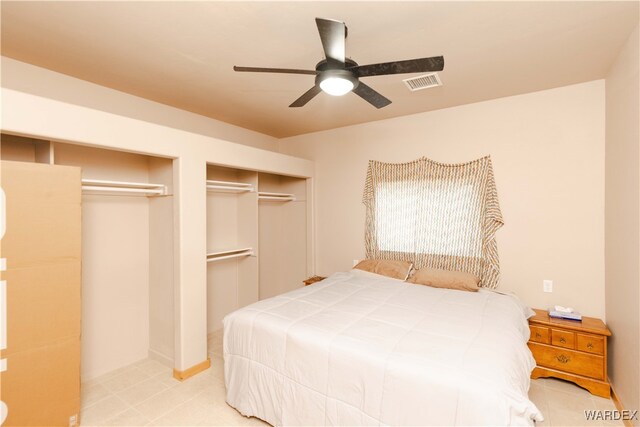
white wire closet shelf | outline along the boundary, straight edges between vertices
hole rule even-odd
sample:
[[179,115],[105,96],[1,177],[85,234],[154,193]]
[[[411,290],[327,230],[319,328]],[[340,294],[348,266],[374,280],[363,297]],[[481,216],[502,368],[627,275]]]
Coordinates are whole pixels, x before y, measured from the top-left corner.
[[103,194],[110,193],[145,196],[164,196],[168,195],[167,186],[163,184],[132,182],[89,179],[82,179],[82,192],[99,193]]
[[263,192],[258,192],[258,199],[266,201],[279,201],[284,202],[293,201],[297,200],[294,194],[285,193]]
[[253,248],[249,247],[247,248],[233,249],[229,250],[207,253],[207,263],[212,262],[229,259],[250,256],[254,256]]
[[246,183],[226,181],[211,180],[207,180],[206,183],[207,191],[232,192],[254,192],[254,187],[251,183]]

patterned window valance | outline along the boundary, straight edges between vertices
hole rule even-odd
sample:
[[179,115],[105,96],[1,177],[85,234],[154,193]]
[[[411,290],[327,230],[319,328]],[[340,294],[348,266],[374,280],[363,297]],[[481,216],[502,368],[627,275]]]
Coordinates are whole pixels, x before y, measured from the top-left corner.
[[495,233],[503,224],[490,158],[488,156],[465,164],[443,164],[424,158],[412,162],[398,164],[369,161],[363,201],[366,207],[366,221],[365,242],[367,258],[413,261],[416,268],[428,267],[469,272],[481,278],[481,287],[496,288],[499,280],[499,263]]

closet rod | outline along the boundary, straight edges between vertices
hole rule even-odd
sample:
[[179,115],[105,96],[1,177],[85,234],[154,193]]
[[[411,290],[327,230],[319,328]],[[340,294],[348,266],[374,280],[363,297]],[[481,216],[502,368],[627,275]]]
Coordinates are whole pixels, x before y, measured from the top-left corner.
[[294,197],[285,197],[267,196],[259,196],[259,200],[263,200],[280,201],[294,201],[297,199]]
[[213,262],[228,259],[241,257],[250,256],[253,254],[251,253],[238,253],[240,254],[235,254],[224,256],[213,258],[207,259],[207,262]]
[[207,190],[226,190],[240,192],[252,192],[254,188],[250,187],[236,187],[232,186],[214,185],[207,185]]
[[254,186],[250,183],[235,182],[227,181],[212,180],[208,180],[206,181],[207,185],[221,185],[226,186],[243,187],[247,187],[251,188]]
[[260,191],[259,194],[261,196],[270,196],[289,197],[294,197],[294,195],[289,193],[284,193],[268,192]]
[[295,195],[287,193],[262,192],[258,192],[258,199],[261,200],[284,201],[295,201],[296,199]]
[[207,191],[214,191],[219,190],[223,191],[246,192],[254,192],[254,186],[250,183],[246,183],[226,181],[212,180],[207,180],[206,185]]
[[243,252],[252,252],[254,248],[250,247],[245,247],[247,248],[242,248],[227,250],[208,253],[207,252],[207,257],[212,257],[225,255],[238,253]]
[[165,187],[163,184],[145,183],[136,182],[116,181],[104,180],[86,179],[81,179],[83,185],[97,186],[112,187],[133,188],[156,189],[162,189]]
[[[253,255],[253,250],[247,250],[249,251],[244,251],[236,253],[232,253],[228,255],[212,257],[213,258],[207,258],[207,263],[211,262],[240,257],[251,256]],[[207,257],[211,256],[208,253]],[[232,252],[234,251],[230,251],[228,252]]]
[[81,190],[87,191],[106,192],[129,193],[145,194],[156,195],[165,195],[165,191],[161,189],[139,188],[125,188],[109,187],[93,186],[83,185]]
[[82,190],[86,191],[95,192],[128,193],[153,196],[160,196],[167,195],[167,187],[163,184],[133,182],[121,181],[86,179],[81,179]]

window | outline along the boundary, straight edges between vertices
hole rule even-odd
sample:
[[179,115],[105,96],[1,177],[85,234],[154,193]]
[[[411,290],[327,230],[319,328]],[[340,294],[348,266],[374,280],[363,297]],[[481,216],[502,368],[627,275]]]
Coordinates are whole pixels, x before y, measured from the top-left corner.
[[481,215],[480,198],[477,190],[471,184],[458,184],[451,186],[440,180],[422,182],[418,181],[390,182],[381,183],[376,192],[376,238],[380,250],[397,252],[444,255],[478,257],[482,255]]
[[367,220],[366,241],[368,258],[403,259],[413,261],[417,268],[424,266],[468,271],[484,279],[484,286],[496,287],[498,276],[497,247],[493,236],[502,223],[489,157],[462,165],[445,165],[424,159],[404,164],[393,164],[370,162],[363,202],[367,207]]

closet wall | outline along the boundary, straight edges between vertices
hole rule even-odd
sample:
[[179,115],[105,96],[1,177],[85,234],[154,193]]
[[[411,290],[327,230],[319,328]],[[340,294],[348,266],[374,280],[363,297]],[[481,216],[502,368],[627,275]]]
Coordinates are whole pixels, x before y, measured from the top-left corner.
[[[82,202],[82,329],[81,375],[84,381],[145,358],[151,354],[173,365],[173,217],[171,196],[147,197],[143,194],[99,191],[83,191]],[[169,195],[172,176],[172,160],[95,148],[2,135],[1,156],[4,160],[37,161],[55,164],[81,167],[83,179],[144,183],[153,182],[169,185]]]
[[259,298],[265,299],[291,290],[301,286],[304,279],[309,276],[310,271],[307,265],[307,184],[305,179],[296,178],[264,173],[259,173],[259,188],[260,194],[288,194],[292,196],[290,200],[283,201],[263,196],[259,202],[259,243],[260,265],[259,273],[260,281]]
[[147,198],[149,205],[149,356],[161,361],[170,366],[174,367],[175,323],[175,311],[174,304],[175,292],[174,283],[176,248],[174,243],[175,235],[175,223],[174,218],[176,207],[173,178],[174,174],[174,160],[148,156],[149,182],[166,185],[167,197],[151,197]]
[[[149,205],[147,197],[84,193],[82,199],[82,227],[83,231],[82,248],[83,261],[82,326],[82,378],[85,380],[147,357],[149,342]],[[94,148],[55,144],[55,164],[81,166],[83,179],[115,180],[119,181],[148,182],[148,159],[143,156]]]

